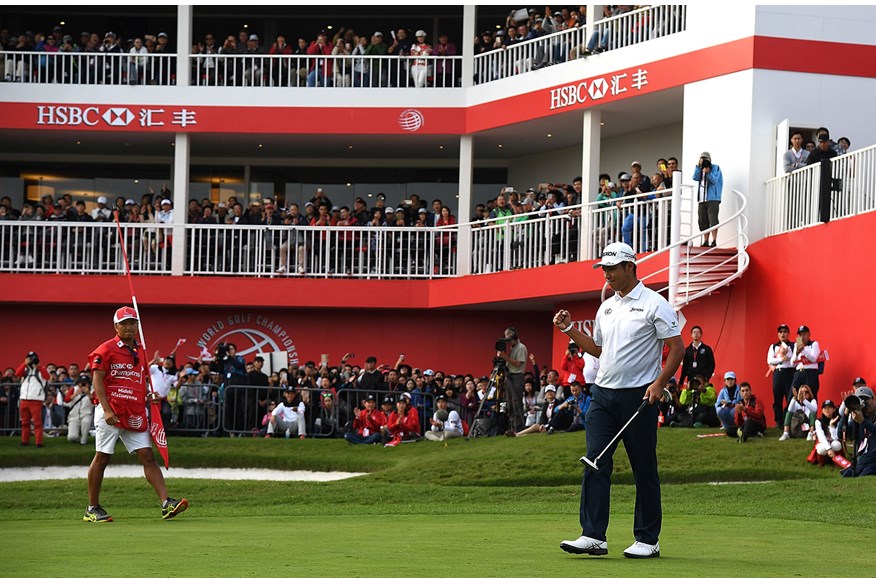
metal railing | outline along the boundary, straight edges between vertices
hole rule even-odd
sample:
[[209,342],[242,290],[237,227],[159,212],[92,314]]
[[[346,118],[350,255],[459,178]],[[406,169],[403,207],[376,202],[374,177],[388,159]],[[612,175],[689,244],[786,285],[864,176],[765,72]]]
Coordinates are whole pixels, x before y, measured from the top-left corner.
[[287,226],[275,227],[228,225],[219,226],[187,225],[187,261],[185,273],[196,275],[223,275],[347,277],[368,278],[427,278],[456,275],[455,229],[399,227],[345,227]]
[[475,84],[481,84],[576,59],[603,47],[607,50],[622,48],[685,31],[687,22],[687,5],[660,5],[648,7],[597,21],[593,24],[569,29],[496,49],[489,50],[474,57]]
[[[744,212],[747,206],[747,198],[740,191],[733,189],[732,193],[736,196],[737,209],[732,215],[705,231],[698,231],[637,260],[638,268],[668,252],[669,260],[668,264],[639,278],[645,282],[660,276],[666,276],[668,280],[667,286],[654,290],[660,293],[666,292],[670,303],[677,310],[699,298],[706,296],[740,277],[748,267],[750,260],[747,251],[749,240],[747,233],[748,219]],[[682,260],[680,249],[696,247],[704,234],[715,229],[720,235],[715,248],[706,248],[695,254],[688,253]],[[736,249],[735,253],[729,255],[720,261],[711,262],[702,270],[695,269],[695,265],[710,254],[716,255],[716,250],[722,251],[728,248]],[[696,287],[693,286],[692,277],[708,281],[708,285]],[[602,290],[602,301],[606,299],[609,289],[606,281]],[[732,274],[726,273],[731,266],[733,270]]]
[[[813,164],[784,175],[766,181],[766,218],[765,235],[769,236],[819,224],[819,194],[822,188],[822,178],[820,164]],[[876,210],[876,145],[830,159],[830,203],[829,216],[831,220],[854,216],[860,213]]]
[[[0,271],[28,273],[72,273],[87,274],[124,273],[123,257],[119,245],[119,237],[115,225],[110,223],[49,222],[44,221],[0,222]],[[141,224],[123,224],[122,231],[133,273],[146,274],[165,274],[170,272],[172,235],[170,228],[154,223]]]
[[24,83],[45,83],[91,85],[175,85],[176,54],[171,53],[136,55],[124,53],[78,52],[57,52],[7,51],[0,54],[0,58],[5,60],[5,81]]
[[257,87],[396,87],[401,88],[458,87],[461,74],[462,57],[428,56],[303,55],[233,55],[191,55],[192,71],[191,84],[197,86],[227,87],[234,86]]

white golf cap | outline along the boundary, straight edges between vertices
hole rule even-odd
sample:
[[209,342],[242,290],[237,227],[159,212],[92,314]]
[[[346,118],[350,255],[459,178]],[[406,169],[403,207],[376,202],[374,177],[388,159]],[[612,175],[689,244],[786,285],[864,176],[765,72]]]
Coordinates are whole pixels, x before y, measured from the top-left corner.
[[97,200],[97,203],[100,204],[107,204],[107,198],[104,196],[99,196]]
[[161,205],[172,205],[172,202],[168,199],[164,199],[161,201]]
[[417,30],[415,34],[416,37],[423,36],[423,37],[427,36],[427,34],[424,30],[420,29],[421,30]]
[[636,257],[632,248],[624,242],[615,242],[606,246],[603,251],[600,261],[593,265],[594,269],[606,266],[614,266],[624,262],[629,262],[636,263]]
[[736,375],[735,372],[731,371],[727,371],[724,375],[724,379],[736,379]]
[[549,384],[545,386],[544,391],[546,393],[550,391],[551,392],[556,392],[556,388],[554,385],[550,384]]

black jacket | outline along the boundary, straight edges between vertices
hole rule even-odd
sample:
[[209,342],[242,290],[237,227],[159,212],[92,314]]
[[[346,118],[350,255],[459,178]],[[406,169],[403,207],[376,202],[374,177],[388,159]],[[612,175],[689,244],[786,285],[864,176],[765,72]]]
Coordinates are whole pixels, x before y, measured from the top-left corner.
[[679,381],[678,386],[682,387],[686,379],[690,379],[699,374],[703,375],[708,382],[715,370],[715,360],[713,350],[706,343],[701,343],[700,347],[696,351],[691,343],[686,347],[682,365],[682,369]]

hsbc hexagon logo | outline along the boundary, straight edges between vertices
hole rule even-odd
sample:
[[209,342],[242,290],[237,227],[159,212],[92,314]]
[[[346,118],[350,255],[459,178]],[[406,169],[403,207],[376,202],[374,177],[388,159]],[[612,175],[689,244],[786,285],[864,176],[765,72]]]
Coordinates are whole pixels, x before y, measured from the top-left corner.
[[127,108],[110,108],[102,115],[102,119],[110,126],[127,126],[135,117],[133,113]]
[[608,84],[603,78],[598,78],[590,82],[589,93],[591,98],[595,100],[600,99],[605,96],[609,89]]

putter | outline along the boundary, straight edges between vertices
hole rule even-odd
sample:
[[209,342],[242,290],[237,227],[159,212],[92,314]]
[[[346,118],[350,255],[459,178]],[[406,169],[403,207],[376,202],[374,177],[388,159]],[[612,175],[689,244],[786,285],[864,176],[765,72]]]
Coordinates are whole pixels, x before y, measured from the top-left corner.
[[[585,456],[583,456],[578,460],[583,464],[588,465],[595,470],[599,470],[597,463],[602,456],[617,442],[625,430],[640,413],[649,403],[646,397],[631,417],[598,456],[592,461]],[[664,387],[662,400],[666,401],[671,400],[671,393]]]

